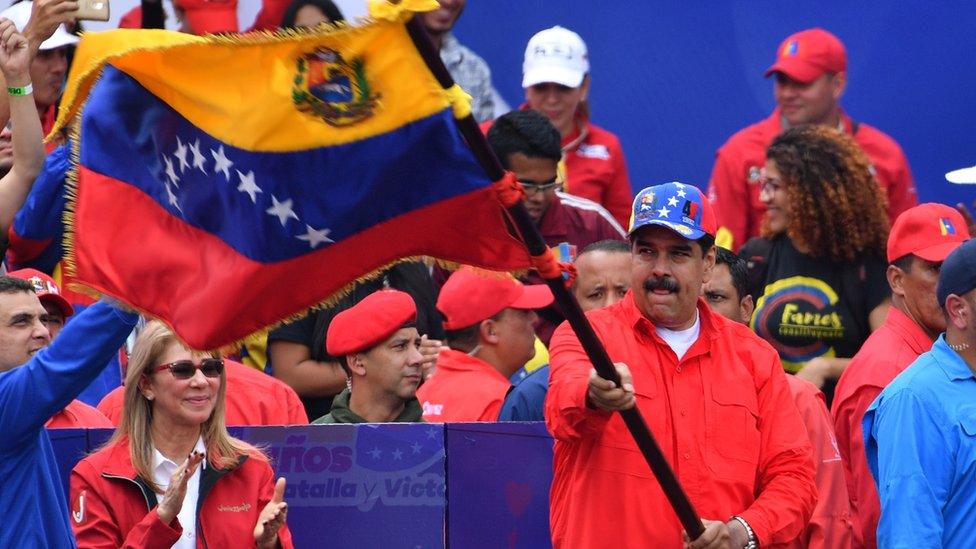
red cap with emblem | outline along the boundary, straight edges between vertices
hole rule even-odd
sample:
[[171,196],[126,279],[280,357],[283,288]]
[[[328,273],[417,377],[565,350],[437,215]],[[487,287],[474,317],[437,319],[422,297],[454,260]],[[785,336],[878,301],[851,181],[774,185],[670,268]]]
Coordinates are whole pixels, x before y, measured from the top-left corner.
[[798,32],[786,38],[779,46],[775,63],[765,71],[766,78],[777,72],[782,73],[793,80],[804,83],[809,83],[826,73],[838,73],[846,71],[846,52],[842,43],[835,35],[821,28],[815,28]]
[[888,262],[892,262],[905,256],[911,254],[932,262],[941,262],[962,243],[969,239],[970,235],[965,221],[962,216],[956,209],[942,204],[932,203],[925,203],[902,212],[895,221],[890,232],[887,247]]
[[42,303],[49,303],[57,307],[65,318],[70,317],[74,312],[73,308],[69,302],[61,296],[59,287],[49,275],[34,269],[21,269],[7,273],[8,276],[24,280],[31,284],[37,296]]

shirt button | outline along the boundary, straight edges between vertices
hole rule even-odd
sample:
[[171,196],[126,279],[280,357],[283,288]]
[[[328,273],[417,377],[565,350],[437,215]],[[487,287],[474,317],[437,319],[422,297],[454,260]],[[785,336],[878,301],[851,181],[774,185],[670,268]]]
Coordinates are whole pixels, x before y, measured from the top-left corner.
[[690,453],[685,452],[683,456],[686,460],[690,459]]

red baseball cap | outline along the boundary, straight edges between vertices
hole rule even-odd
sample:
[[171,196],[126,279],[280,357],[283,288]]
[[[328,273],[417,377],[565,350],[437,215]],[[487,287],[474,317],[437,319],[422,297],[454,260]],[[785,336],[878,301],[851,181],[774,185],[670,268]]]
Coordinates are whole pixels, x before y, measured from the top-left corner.
[[237,0],[175,0],[175,6],[182,11],[189,29],[193,34],[200,35],[209,33],[238,32]]
[[524,309],[536,309],[552,304],[554,296],[546,285],[524,285],[509,274],[479,269],[465,265],[450,276],[442,288],[436,304],[437,308],[445,317],[444,328],[450,330],[466,328],[495,315],[507,308]]
[[843,44],[835,35],[821,28],[815,28],[798,32],[786,38],[779,46],[775,63],[765,71],[766,78],[775,73],[780,72],[793,80],[804,83],[811,82],[825,73],[838,73],[846,71],[846,53]]
[[412,297],[407,293],[397,290],[385,289],[369,295],[354,306],[339,313],[334,317],[329,326],[326,341],[326,350],[330,355],[339,357],[367,350],[384,341],[407,324],[416,320],[416,306]]
[[895,221],[890,232],[887,245],[887,254],[889,263],[908,255],[912,254],[928,261],[941,262],[962,243],[968,240],[970,236],[965,220],[956,209],[942,204],[932,203],[925,203],[902,212]]
[[27,281],[33,288],[37,296],[42,303],[49,303],[57,307],[66,319],[75,313],[72,306],[66,299],[60,295],[60,289],[53,279],[48,275],[40,271],[33,269],[21,269],[7,273],[8,276],[21,279]]

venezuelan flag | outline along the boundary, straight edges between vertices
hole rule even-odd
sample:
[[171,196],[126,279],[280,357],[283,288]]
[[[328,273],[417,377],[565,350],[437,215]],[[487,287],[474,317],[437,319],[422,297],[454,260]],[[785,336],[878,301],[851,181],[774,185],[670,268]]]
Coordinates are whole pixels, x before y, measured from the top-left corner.
[[524,245],[509,233],[500,197],[459,135],[454,119],[458,96],[441,88],[414,48],[401,18],[356,27],[314,32],[199,37],[162,31],[123,30],[86,34],[79,46],[57,125],[81,115],[76,131],[77,172],[67,228],[69,273],[75,283],[115,297],[171,325],[186,343],[197,349],[217,348],[325,302],[357,280],[403,258],[421,256],[501,270],[527,269],[531,263]]

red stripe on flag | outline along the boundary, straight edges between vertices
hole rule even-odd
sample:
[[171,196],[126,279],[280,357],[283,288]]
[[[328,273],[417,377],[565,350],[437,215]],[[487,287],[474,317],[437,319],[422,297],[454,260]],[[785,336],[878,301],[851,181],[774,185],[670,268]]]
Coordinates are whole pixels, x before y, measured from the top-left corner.
[[178,219],[141,191],[125,183],[79,166],[72,253],[77,281],[123,301],[168,323],[187,344],[196,349],[211,349],[243,339],[247,335],[319,303],[350,282],[400,258],[424,255],[501,270],[526,269],[529,265],[528,253],[521,243],[505,233],[502,209],[488,188],[418,209],[324,248],[290,260],[266,264],[246,258],[217,237]]

